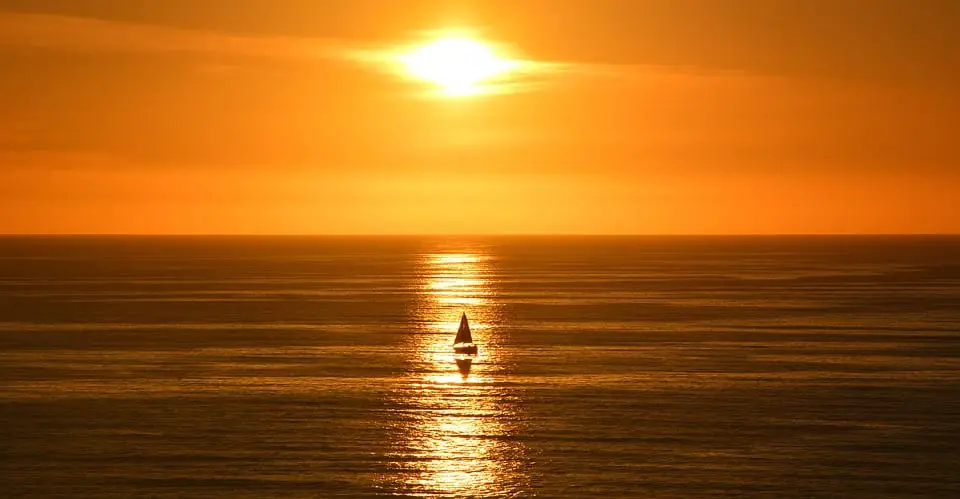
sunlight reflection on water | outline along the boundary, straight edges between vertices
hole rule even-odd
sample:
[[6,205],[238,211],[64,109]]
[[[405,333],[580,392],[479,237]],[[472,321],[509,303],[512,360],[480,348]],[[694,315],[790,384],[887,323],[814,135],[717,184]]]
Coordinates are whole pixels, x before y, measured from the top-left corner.
[[[523,459],[523,450],[519,443],[509,438],[516,432],[517,415],[514,397],[498,382],[495,371],[500,363],[498,332],[503,317],[495,298],[491,255],[474,252],[428,254],[423,257],[420,268],[419,302],[414,312],[418,329],[411,339],[411,368],[399,396],[406,413],[394,459],[402,494],[426,497],[449,496],[495,496],[512,495],[523,489],[527,478],[518,462]],[[467,314],[480,352],[474,357],[454,356],[452,345],[462,311]]]

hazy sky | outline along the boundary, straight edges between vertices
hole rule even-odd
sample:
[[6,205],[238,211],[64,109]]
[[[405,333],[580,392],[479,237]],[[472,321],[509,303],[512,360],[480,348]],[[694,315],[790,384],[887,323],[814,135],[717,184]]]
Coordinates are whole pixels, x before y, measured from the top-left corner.
[[[0,0],[0,233],[801,233],[960,232],[960,2],[951,0],[229,0]],[[387,61],[396,50],[449,28],[464,28],[531,64],[492,94],[452,99],[432,95],[424,83],[402,77]]]

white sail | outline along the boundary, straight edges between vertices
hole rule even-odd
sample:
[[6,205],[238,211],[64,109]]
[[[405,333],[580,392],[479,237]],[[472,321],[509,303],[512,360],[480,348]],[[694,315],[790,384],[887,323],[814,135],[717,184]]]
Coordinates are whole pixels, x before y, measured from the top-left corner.
[[454,339],[454,344],[460,344],[473,343],[472,336],[469,325],[467,317],[465,313],[463,313],[455,340]]

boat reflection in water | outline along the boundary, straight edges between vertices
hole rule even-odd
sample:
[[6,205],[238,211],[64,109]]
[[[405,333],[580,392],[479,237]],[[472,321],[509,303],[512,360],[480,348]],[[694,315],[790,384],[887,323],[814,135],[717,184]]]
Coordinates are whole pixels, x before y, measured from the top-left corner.
[[[497,335],[500,308],[493,299],[491,257],[474,252],[426,255],[421,264],[422,283],[415,315],[419,330],[411,335],[409,374],[397,395],[402,420],[392,465],[395,470],[388,488],[399,495],[429,497],[496,497],[520,493],[528,487],[523,446],[512,437],[518,432],[517,397],[503,382],[501,372],[503,368]],[[454,355],[452,345],[463,312],[470,317],[475,342],[481,346],[478,355]]]
[[463,380],[466,381],[469,377],[472,365],[473,358],[466,356],[462,357],[456,357],[455,359],[457,366]]

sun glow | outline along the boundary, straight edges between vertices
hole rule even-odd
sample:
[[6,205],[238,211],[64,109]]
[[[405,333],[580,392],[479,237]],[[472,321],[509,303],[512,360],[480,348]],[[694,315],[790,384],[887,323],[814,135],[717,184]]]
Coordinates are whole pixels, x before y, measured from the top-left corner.
[[461,37],[450,37],[441,39],[415,48],[411,51],[401,56],[400,60],[408,74],[413,77],[433,84],[439,87],[445,96],[460,96],[473,95],[484,92],[486,83],[504,76],[518,66],[518,62],[507,59],[497,54],[489,45],[473,39]]

